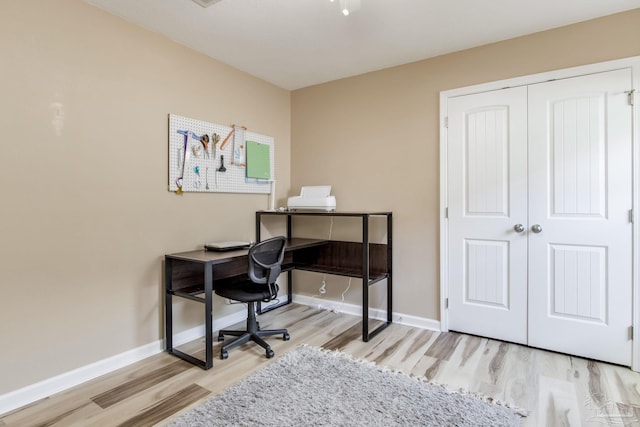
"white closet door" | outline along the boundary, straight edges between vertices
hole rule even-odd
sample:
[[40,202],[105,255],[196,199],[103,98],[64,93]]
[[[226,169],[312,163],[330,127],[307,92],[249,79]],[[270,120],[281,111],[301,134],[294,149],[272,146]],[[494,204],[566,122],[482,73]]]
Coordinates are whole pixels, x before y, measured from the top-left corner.
[[[527,299],[527,255],[526,232],[527,221],[526,122],[526,88],[520,87],[448,99],[448,147],[447,151],[448,221],[449,225],[448,246],[449,329],[520,343],[526,343]],[[513,229],[518,223],[525,229],[519,233]]]
[[631,71],[626,69],[543,83],[529,86],[529,322],[529,345],[626,365],[631,365],[631,344],[629,329],[632,323],[632,226],[630,219],[632,200],[632,108],[625,93],[632,87]]
[[[629,217],[632,204],[632,112],[626,92],[632,88],[631,70],[625,69],[519,87],[451,98],[448,102],[447,176],[449,329],[626,365],[631,365],[632,347],[630,332],[632,317],[632,225]],[[513,228],[521,223],[525,230],[518,232]]]

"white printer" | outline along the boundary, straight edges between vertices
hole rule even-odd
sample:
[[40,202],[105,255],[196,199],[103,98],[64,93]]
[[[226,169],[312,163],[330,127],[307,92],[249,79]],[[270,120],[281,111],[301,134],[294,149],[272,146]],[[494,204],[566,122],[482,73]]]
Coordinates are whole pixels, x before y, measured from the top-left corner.
[[296,210],[301,209],[310,210],[315,210],[336,211],[336,201],[335,196],[330,196],[331,189],[331,185],[324,185],[320,186],[303,186],[299,196],[288,197],[287,206],[289,210]]

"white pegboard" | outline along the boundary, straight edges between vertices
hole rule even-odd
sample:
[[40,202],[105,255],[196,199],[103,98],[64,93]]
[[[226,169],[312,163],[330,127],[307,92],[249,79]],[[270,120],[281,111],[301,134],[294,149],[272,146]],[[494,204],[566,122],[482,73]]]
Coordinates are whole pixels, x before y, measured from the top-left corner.
[[[272,137],[261,135],[236,126],[236,132],[228,140],[223,150],[219,149],[224,140],[234,128],[230,126],[223,126],[181,116],[169,114],[169,191],[178,191],[180,181],[183,192],[213,192],[269,194],[271,189],[270,180],[275,180],[274,141]],[[246,178],[246,140],[269,145],[270,179]],[[199,138],[204,134],[208,135],[210,141],[206,151]],[[219,135],[220,139],[217,145],[213,142],[214,133]],[[220,171],[223,157],[225,172]],[[184,132],[187,132],[186,152],[185,148]],[[237,164],[240,159],[245,160]]]

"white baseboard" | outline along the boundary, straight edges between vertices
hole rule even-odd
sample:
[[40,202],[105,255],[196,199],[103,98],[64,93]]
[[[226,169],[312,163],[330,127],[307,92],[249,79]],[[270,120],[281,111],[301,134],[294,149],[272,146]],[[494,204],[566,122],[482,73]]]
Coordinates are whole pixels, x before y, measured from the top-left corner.
[[154,342],[94,363],[79,368],[11,392],[5,394],[0,396],[0,415],[47,397],[100,376],[161,352],[163,342],[159,340]]
[[[300,295],[293,295],[293,302],[300,304],[318,308],[336,312],[360,316],[362,315],[362,309],[360,305],[344,303],[338,301]],[[440,321],[394,312],[392,315],[392,322],[423,329],[441,331],[441,326]],[[369,308],[369,317],[378,320],[386,320],[386,311],[381,309],[375,309]]]
[[[0,395],[0,416],[21,407],[48,397],[56,393],[60,392],[149,357],[163,352],[165,347],[164,340],[158,340],[148,344],[76,369],[8,393]],[[175,334],[173,338],[173,345],[177,346],[204,337],[204,323],[185,331]],[[242,321],[246,319],[246,310],[236,312],[214,320],[213,325],[214,330],[221,329]]]
[[[129,365],[164,351],[164,340],[159,340],[79,368],[5,394],[0,395],[0,416],[9,412],[80,384]],[[294,302],[305,305],[358,316],[362,314],[361,306],[299,295],[294,295]],[[397,313],[393,313],[393,322],[424,329],[440,331],[440,321]],[[174,347],[204,337],[204,324],[173,335]],[[214,320],[213,329],[218,330],[242,321],[246,319],[246,314],[244,310],[236,312]],[[372,319],[386,320],[386,311],[378,309],[370,309],[369,314]]]

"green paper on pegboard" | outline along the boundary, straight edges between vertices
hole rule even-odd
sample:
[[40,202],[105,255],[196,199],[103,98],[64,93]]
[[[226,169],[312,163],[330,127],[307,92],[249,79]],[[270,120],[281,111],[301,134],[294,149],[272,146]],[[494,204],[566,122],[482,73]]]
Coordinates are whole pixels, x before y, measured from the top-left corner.
[[246,178],[271,179],[270,162],[270,147],[266,144],[262,144],[252,141],[246,141],[246,147],[247,151],[246,156],[247,161],[246,170]]

